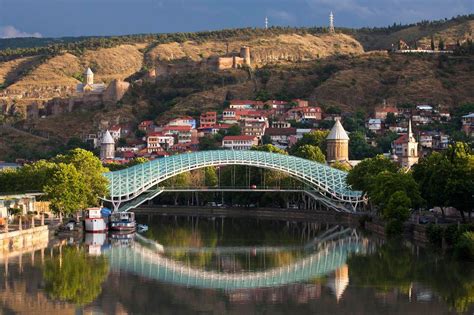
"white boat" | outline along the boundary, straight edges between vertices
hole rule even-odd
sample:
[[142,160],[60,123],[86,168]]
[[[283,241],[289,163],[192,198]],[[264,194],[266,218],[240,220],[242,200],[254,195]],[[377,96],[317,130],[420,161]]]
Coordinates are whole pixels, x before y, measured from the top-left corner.
[[128,233],[135,232],[136,228],[136,226],[135,217],[133,212],[116,212],[111,214],[110,221],[110,230],[115,231],[117,231],[123,233]]
[[102,233],[107,231],[107,225],[101,213],[101,208],[96,207],[98,208],[88,208],[85,213],[85,220],[84,218],[85,226],[85,231],[91,233]]

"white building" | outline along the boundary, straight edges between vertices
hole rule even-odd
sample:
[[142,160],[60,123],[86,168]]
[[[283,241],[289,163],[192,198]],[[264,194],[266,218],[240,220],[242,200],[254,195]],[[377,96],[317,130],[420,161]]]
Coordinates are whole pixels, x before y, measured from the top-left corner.
[[239,135],[241,136],[225,136],[222,141],[222,146],[224,149],[239,150],[248,150],[254,146],[258,145],[258,141],[257,137],[253,136]]

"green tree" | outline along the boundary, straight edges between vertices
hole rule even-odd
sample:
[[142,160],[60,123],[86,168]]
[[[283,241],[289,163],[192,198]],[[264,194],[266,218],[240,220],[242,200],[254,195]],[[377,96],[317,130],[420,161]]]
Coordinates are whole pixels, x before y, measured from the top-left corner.
[[443,39],[441,38],[440,38],[438,46],[438,49],[441,51],[445,50],[445,44]]
[[102,175],[108,170],[102,166],[101,162],[92,152],[81,149],[75,149],[70,151],[65,155],[59,155],[52,160],[58,163],[63,163],[72,164],[82,176],[87,189],[84,193],[87,201],[87,206],[94,206],[98,205],[99,197],[106,196],[108,193],[108,184],[107,179]]
[[378,153],[376,148],[373,147],[367,142],[365,133],[362,131],[356,131],[351,133],[349,143],[349,153],[350,159],[355,160],[360,160],[365,158],[369,158],[373,157]]
[[423,159],[413,167],[413,175],[421,188],[422,195],[427,201],[429,206],[452,206],[459,210],[464,221],[465,219],[465,213],[471,213],[474,202],[473,192],[474,190],[474,156],[466,143],[457,142],[442,153],[434,153]]
[[264,144],[266,145],[254,146],[251,149],[251,150],[258,151],[268,152],[281,154],[285,155],[289,154],[284,150],[279,148],[271,144]]
[[431,36],[431,43],[430,41],[431,50],[435,50],[435,45],[434,38],[435,37]]
[[214,187],[218,185],[218,179],[217,172],[215,167],[206,167],[205,169],[204,167],[205,182],[205,186],[210,187]]
[[391,112],[389,113],[387,113],[387,115],[385,119],[385,124],[388,125],[392,125],[396,124],[397,120],[395,114]]
[[87,207],[87,200],[86,191],[87,189],[85,180],[72,164],[59,163],[55,168],[52,176],[48,182],[44,187],[44,191],[50,203],[50,207],[53,212],[60,214],[72,214]]
[[364,193],[368,192],[369,188],[374,180],[375,176],[384,171],[395,173],[398,171],[398,165],[386,158],[382,155],[375,156],[377,157],[364,160],[355,166],[349,173],[346,180],[349,185],[354,189],[363,191]]
[[351,168],[350,167],[348,164],[338,161],[337,161],[333,163],[332,162],[331,167],[332,167],[336,169],[343,170],[341,171],[349,172]]
[[236,125],[232,125],[231,127],[227,129],[226,135],[232,136],[236,136],[241,134],[241,130],[240,126]]
[[418,185],[411,174],[412,173],[408,173],[383,171],[377,174],[369,185],[368,195],[372,202],[382,210],[386,208],[390,199],[395,192],[404,192],[410,200],[410,205],[417,208],[423,204],[423,200],[419,191]]
[[292,146],[290,152],[292,154],[298,150],[301,146],[308,145],[316,146],[320,148],[323,152],[325,152],[326,144],[326,139],[330,131],[326,130],[316,130],[311,132],[310,132],[303,135],[303,137]]
[[214,138],[205,136],[206,137],[203,137],[199,138],[199,142],[198,146],[200,151],[211,150],[215,150],[219,148],[219,147]]
[[386,232],[388,236],[400,235],[403,231],[403,224],[410,216],[410,208],[412,203],[410,199],[404,191],[397,191],[391,195],[389,200],[386,206],[383,210],[383,217],[387,221]]
[[325,156],[321,149],[319,147],[312,145],[307,144],[307,145],[300,146],[294,154],[296,156],[320,163],[325,163],[326,161]]
[[102,290],[102,284],[106,278],[108,273],[108,263],[104,256],[89,256],[82,250],[71,247],[63,248],[62,257],[57,256],[46,262],[43,272],[45,284],[45,290],[49,295],[53,299],[75,303],[81,305],[88,304],[95,300]]

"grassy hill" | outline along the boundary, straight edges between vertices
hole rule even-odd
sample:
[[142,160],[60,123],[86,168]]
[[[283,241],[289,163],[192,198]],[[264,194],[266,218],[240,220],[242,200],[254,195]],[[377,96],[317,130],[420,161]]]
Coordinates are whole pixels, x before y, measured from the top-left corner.
[[82,111],[30,122],[25,126],[36,134],[48,135],[49,139],[31,137],[15,129],[3,129],[0,144],[0,159],[10,159],[16,156],[33,157],[52,153],[60,142],[64,144],[72,137],[79,137],[86,133],[96,131],[104,122],[115,123],[129,122],[135,124],[142,119],[155,119],[160,123],[181,114],[197,115],[204,110],[222,110],[226,100],[234,98],[262,99],[269,98],[279,99],[306,98],[313,104],[325,107],[336,106],[348,112],[363,111],[368,113],[385,99],[391,104],[418,103],[429,103],[451,108],[474,101],[474,59],[473,55],[455,56],[402,55],[373,50],[387,49],[400,39],[422,43],[441,38],[447,43],[472,37],[474,16],[468,16],[444,21],[426,22],[404,26],[397,25],[387,28],[363,29],[355,30],[339,29],[337,34],[331,35],[324,29],[299,29],[287,28],[226,30],[213,32],[139,35],[105,38],[12,40],[5,42],[0,39],[0,48],[10,44],[12,48],[0,50],[0,92],[14,92],[37,91],[15,102],[20,106],[37,98],[46,99],[65,94],[81,80],[84,69],[89,66],[95,71],[97,81],[109,82],[114,79],[124,79],[131,76],[138,78],[145,69],[169,62],[198,62],[208,57],[238,50],[241,45],[251,45],[253,62],[257,67],[251,71],[244,69],[216,72],[204,70],[196,70],[171,76],[152,83],[134,84],[118,107]]

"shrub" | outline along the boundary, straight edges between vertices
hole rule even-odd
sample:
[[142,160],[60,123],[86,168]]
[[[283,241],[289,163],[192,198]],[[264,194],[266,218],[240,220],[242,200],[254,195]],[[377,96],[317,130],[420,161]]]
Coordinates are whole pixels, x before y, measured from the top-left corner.
[[434,245],[441,247],[444,230],[441,226],[432,224],[430,225],[429,225],[426,232],[427,234],[428,240]]
[[468,260],[473,260],[474,262],[474,232],[470,231],[465,231],[467,232],[462,233],[457,242],[455,245],[455,254],[460,258]]

